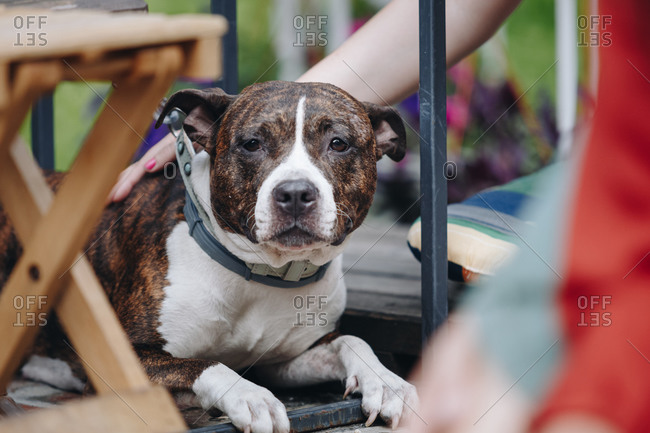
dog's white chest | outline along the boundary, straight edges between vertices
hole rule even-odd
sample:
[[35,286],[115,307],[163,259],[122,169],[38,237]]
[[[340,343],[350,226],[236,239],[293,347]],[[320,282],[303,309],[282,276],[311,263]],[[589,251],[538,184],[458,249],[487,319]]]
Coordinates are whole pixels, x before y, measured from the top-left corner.
[[345,305],[345,288],[341,275],[341,256],[336,258],[321,281],[298,289],[287,289],[275,288],[248,281],[217,264],[205,254],[189,235],[187,224],[183,222],[176,226],[167,242],[169,266],[167,278],[170,285],[165,288],[165,298],[162,304],[159,331],[166,342],[164,349],[175,357],[214,359],[236,369],[257,363],[272,363],[293,358],[304,351],[321,336],[335,329],[336,322],[342,313]]

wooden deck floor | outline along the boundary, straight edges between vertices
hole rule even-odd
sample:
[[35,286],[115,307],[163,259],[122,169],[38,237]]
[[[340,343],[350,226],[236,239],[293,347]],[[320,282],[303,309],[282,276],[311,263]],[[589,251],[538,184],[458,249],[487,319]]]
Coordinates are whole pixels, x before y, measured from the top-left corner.
[[342,333],[356,335],[368,342],[379,355],[383,362],[398,374],[406,375],[420,351],[421,344],[420,263],[414,258],[407,245],[406,238],[409,226],[397,224],[381,220],[371,220],[363,225],[353,234],[344,255],[344,265],[345,279],[348,289],[347,309],[342,319],[340,328]]
[[[413,303],[404,305],[404,309],[398,312],[419,317],[420,279],[420,264],[414,257],[408,248],[406,238],[409,226],[401,224],[395,224],[382,220],[371,220],[364,224],[352,234],[344,254],[344,265],[345,279],[350,293],[360,295],[370,293],[404,297],[417,300],[418,306],[418,311],[412,309]],[[372,306],[380,309],[378,311],[394,312],[392,308],[379,303]],[[356,299],[353,295],[351,301],[353,306],[357,308]]]
[[[420,350],[420,264],[412,255],[406,244],[407,226],[383,220],[370,220],[353,233],[344,256],[344,266],[345,278],[348,289],[348,305],[340,325],[341,333],[360,336],[371,345],[384,364],[397,373],[406,376],[416,360]],[[286,404],[290,412],[296,410],[293,417],[297,417],[301,409],[330,404],[328,411],[333,407],[339,407],[338,416],[351,420],[366,419],[360,411],[359,403],[348,400],[341,402],[343,388],[338,384],[331,384],[318,388],[283,392],[279,391],[278,397]],[[182,412],[191,429],[202,432],[215,431],[216,424],[227,420],[204,415],[202,409],[189,407]],[[330,433],[372,433],[387,432],[391,430],[384,426],[366,428],[363,424],[353,424],[348,426],[318,431]],[[33,392],[29,393],[29,387],[35,384],[27,384],[14,390],[13,394],[19,401],[22,396],[21,392],[29,394],[25,400],[33,402]],[[49,400],[65,400],[66,396],[61,396],[62,391],[51,389],[50,393],[55,396]],[[220,431],[235,431],[222,424]],[[69,398],[78,398],[76,394]]]

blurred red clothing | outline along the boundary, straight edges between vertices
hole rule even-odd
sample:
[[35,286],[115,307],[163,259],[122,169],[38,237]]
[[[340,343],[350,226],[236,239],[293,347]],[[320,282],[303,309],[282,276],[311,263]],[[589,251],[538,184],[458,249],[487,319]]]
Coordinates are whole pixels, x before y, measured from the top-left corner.
[[565,242],[566,269],[558,296],[567,351],[559,375],[534,424],[538,427],[553,416],[568,411],[598,415],[626,432],[643,433],[650,431],[650,30],[646,27],[650,16],[650,2],[646,0],[601,0],[598,18],[587,17],[595,27],[579,31],[598,32],[600,65],[597,104],[589,140],[583,156],[573,208],[569,215],[569,235]]

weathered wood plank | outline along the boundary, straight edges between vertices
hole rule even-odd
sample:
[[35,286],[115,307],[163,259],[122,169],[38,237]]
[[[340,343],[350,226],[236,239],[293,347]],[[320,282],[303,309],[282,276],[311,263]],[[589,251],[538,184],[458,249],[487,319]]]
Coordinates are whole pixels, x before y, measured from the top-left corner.
[[366,272],[388,274],[402,276],[409,279],[416,279],[419,283],[420,273],[420,264],[413,256],[407,246],[406,239],[409,225],[396,224],[391,227],[391,223],[379,220],[370,220],[353,233],[347,245],[344,255],[344,271],[351,275],[357,272]]
[[151,403],[160,402],[162,407],[173,407],[173,402],[165,389],[159,386],[153,386],[140,391],[125,391],[72,402],[59,406],[55,409],[45,409],[6,418],[0,422],[0,432],[29,432],[52,433],[62,432],[77,433],[93,431],[97,433],[132,432],[179,432],[179,422],[177,412],[172,410],[161,410],[159,405]]
[[[365,421],[366,417],[362,412],[360,399],[352,399],[333,403],[290,411],[287,414],[289,418],[292,433],[308,432],[321,430],[325,428],[332,428]],[[239,431],[230,423],[191,430],[191,433],[236,433]]]

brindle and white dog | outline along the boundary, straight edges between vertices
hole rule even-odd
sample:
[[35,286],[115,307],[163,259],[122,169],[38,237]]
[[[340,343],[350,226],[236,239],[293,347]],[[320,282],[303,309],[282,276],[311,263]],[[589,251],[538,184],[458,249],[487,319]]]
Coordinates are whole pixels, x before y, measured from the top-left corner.
[[[346,289],[342,277],[341,256],[347,235],[360,226],[370,208],[376,184],[376,161],[384,155],[398,161],[405,154],[405,133],[402,121],[392,109],[359,102],[332,84],[269,82],[248,87],[238,96],[229,96],[218,89],[186,90],[174,94],[166,105],[163,116],[176,106],[188,114],[183,127],[192,141],[203,149],[192,159],[190,179],[197,199],[204,204],[214,236],[232,255],[249,264],[263,264],[279,268],[294,261],[320,266],[332,262],[319,280],[294,288],[280,288],[247,279],[214,261],[190,235],[184,212],[187,191],[179,175],[173,181],[160,174],[149,175],[139,182],[125,202],[108,206],[90,243],[89,258],[151,380],[174,390],[193,390],[204,408],[216,407],[226,413],[240,430],[252,432],[289,432],[289,423],[284,405],[268,390],[240,377],[237,371],[253,364],[267,384],[298,386],[334,380],[345,381],[347,392],[362,393],[362,406],[371,423],[378,414],[395,427],[417,399],[414,387],[383,366],[366,343],[355,337],[332,334],[346,304]],[[25,375],[66,387],[81,388],[80,369],[34,355],[22,370]],[[4,284],[21,251],[6,216],[0,211],[0,285]],[[53,356],[52,347],[62,342],[57,326],[47,326],[37,345],[37,354]],[[322,302],[301,302],[304,312],[327,318],[316,326],[296,326],[296,299],[306,300],[317,295]],[[64,175],[52,174],[48,179],[55,190]],[[50,367],[59,369],[56,377],[47,371]]]

